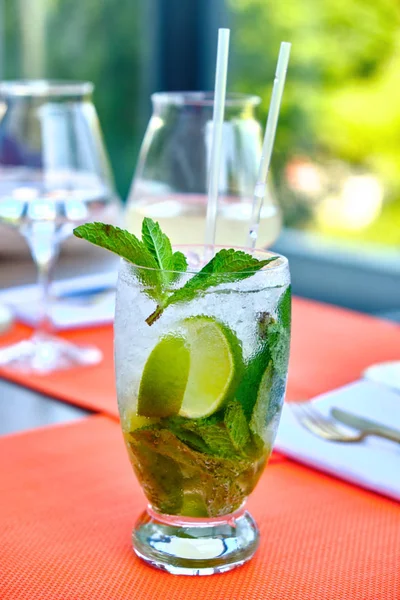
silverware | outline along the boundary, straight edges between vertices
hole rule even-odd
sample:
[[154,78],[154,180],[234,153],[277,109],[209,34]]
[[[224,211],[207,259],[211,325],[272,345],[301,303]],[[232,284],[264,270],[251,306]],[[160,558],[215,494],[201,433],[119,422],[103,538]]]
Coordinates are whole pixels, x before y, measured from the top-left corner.
[[367,435],[373,435],[399,443],[400,443],[400,430],[386,426],[378,422],[367,419],[337,408],[331,408],[331,415],[337,420],[348,426],[359,430],[363,432]]
[[[400,443],[400,432],[365,419],[362,419],[338,409],[332,409],[331,414],[336,418],[328,417],[322,414],[309,402],[302,403],[291,403],[289,404],[295,417],[304,428],[318,437],[332,442],[353,443],[357,443],[372,435],[377,436]],[[346,420],[346,430],[340,423],[345,423],[343,418],[339,419],[338,415],[345,416]],[[349,426],[356,431],[350,432],[347,428]],[[364,423],[368,423],[368,428],[363,427]],[[350,426],[350,418],[347,417],[352,417]],[[355,424],[357,419],[357,427]]]
[[320,438],[334,442],[344,442],[349,443],[362,441],[368,435],[363,432],[350,433],[332,419],[323,415],[308,402],[297,403],[289,403],[295,417],[302,426],[310,432]]

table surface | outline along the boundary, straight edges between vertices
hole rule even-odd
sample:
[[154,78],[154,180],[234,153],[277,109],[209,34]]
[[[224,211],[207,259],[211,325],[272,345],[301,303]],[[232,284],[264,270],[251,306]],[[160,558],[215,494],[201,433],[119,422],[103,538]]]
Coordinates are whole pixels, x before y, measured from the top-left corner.
[[[150,569],[133,556],[129,543],[129,530],[143,500],[138,484],[132,497],[132,477],[129,462],[121,460],[123,445],[118,424],[108,416],[87,416],[93,413],[0,380],[0,433],[8,433],[76,420],[72,427],[52,427],[0,439],[9,461],[2,464],[1,496],[6,502],[2,509],[4,528],[0,574],[0,596],[6,599],[61,598],[68,600],[91,598],[157,598],[169,594],[180,600],[207,596],[220,600],[243,597],[284,599],[315,598],[364,598],[368,600],[398,600],[399,547],[398,528],[399,509],[396,503],[278,456],[250,499],[249,507],[259,522],[264,542],[254,560],[247,567],[235,571],[230,577],[169,579],[163,574]],[[372,361],[393,359],[398,349],[398,328],[385,322],[368,322],[367,317],[297,300],[295,304],[295,318],[291,391],[293,399],[303,398],[355,378]],[[58,275],[80,274],[69,260],[58,269]],[[28,264],[25,278],[21,265],[18,283],[28,283],[34,276]],[[102,381],[112,377],[111,362],[108,371],[102,370]],[[69,375],[65,373],[61,389],[69,385]],[[333,366],[340,362],[339,376]],[[0,269],[0,285],[5,282]]]

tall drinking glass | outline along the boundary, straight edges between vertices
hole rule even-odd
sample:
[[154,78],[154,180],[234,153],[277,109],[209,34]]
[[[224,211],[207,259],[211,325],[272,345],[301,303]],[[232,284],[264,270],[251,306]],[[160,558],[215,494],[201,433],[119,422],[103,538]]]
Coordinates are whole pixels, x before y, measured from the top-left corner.
[[30,371],[47,372],[76,365],[88,365],[96,363],[102,358],[98,348],[76,346],[53,335],[49,313],[49,286],[52,272],[58,256],[61,244],[72,232],[74,226],[83,222],[103,219],[109,206],[117,201],[96,112],[91,100],[93,85],[87,82],[35,81],[0,82],[0,221],[18,229],[27,242],[38,271],[38,282],[42,297],[40,304],[41,317],[32,338],[0,350],[0,365]]
[[[270,456],[278,425],[285,392],[290,336],[290,278],[287,260],[281,256],[244,280],[218,284],[195,296],[182,296],[156,319],[153,282],[159,281],[156,272],[121,261],[117,294],[115,329],[115,357],[118,400],[123,432],[131,463],[149,503],[133,530],[133,546],[136,553],[150,564],[175,574],[200,575],[226,571],[242,564],[252,557],[259,543],[259,533],[255,522],[245,507],[247,498],[256,485]],[[190,273],[161,273],[175,291],[191,280],[203,261],[205,248],[190,247],[185,252],[191,262]],[[255,251],[256,259],[270,258],[268,253]]]
[[[153,112],[143,142],[127,205],[126,224],[132,233],[139,234],[143,217],[147,216],[159,222],[163,230],[174,244],[204,243],[206,218],[208,175],[211,148],[213,107],[214,97],[212,93],[196,92],[172,92],[152,94]],[[246,241],[250,224],[253,196],[260,161],[262,142],[262,130],[255,117],[255,110],[260,101],[260,97],[241,94],[228,94],[225,107],[219,189],[219,205],[216,234],[216,244],[243,246]],[[281,213],[270,189],[263,202],[258,240],[258,246],[268,247],[277,239],[281,228]]]

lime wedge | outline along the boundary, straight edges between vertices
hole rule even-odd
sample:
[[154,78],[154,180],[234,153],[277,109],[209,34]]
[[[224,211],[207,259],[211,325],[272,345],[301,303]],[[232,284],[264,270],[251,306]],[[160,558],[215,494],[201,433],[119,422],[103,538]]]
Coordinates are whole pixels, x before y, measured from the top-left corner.
[[200,316],[187,319],[183,322],[182,328],[190,348],[190,356],[191,360],[188,381],[179,414],[190,419],[205,417],[211,415],[223,406],[234,382],[241,363],[241,348],[236,336],[228,328],[211,317]]
[[166,417],[177,414],[179,412],[187,385],[190,363],[190,353],[185,340],[179,335],[170,334],[161,339],[152,351],[145,365],[140,385],[137,411],[138,415],[148,417]]
[[161,339],[150,355],[144,369],[140,385],[137,414],[142,416],[151,417],[165,417],[178,414],[191,419],[205,417],[211,415],[223,406],[241,374],[242,360],[241,346],[233,332],[213,318],[204,316],[196,316],[184,320],[177,331]]

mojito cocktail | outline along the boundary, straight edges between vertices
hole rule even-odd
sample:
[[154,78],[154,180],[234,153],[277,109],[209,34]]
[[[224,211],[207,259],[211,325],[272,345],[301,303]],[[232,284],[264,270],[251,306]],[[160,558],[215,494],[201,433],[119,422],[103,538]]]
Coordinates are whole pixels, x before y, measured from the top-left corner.
[[115,360],[118,400],[123,434],[131,463],[149,504],[133,531],[133,545],[137,554],[153,565],[174,573],[205,574],[225,571],[243,563],[253,555],[258,545],[258,532],[254,521],[245,508],[246,499],[255,487],[270,455],[278,426],[286,385],[290,332],[290,285],[287,259],[267,252],[256,252],[250,255],[240,250],[219,248],[207,264],[204,247],[192,247],[173,251],[157,225],[146,218],[141,243],[155,259],[132,260],[138,254],[120,251],[134,236],[125,232],[112,242],[104,243],[117,228],[105,229],[96,237],[92,229],[85,230],[81,236],[122,254],[118,285],[115,327]]

